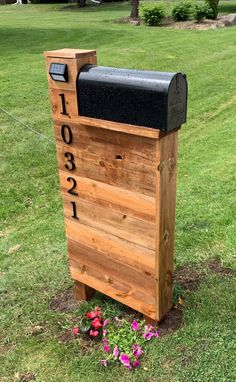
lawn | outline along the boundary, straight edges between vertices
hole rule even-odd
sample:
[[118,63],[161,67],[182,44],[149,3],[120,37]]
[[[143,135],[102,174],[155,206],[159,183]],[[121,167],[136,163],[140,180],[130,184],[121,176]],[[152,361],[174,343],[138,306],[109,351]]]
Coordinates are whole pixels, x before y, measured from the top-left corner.
[[[236,106],[236,27],[204,31],[139,27],[115,23],[114,20],[128,14],[129,6],[126,2],[84,9],[78,12],[61,10],[59,5],[0,6],[0,85],[0,106],[48,139],[42,137],[29,130],[0,110],[1,148],[1,192],[0,211],[1,215],[0,288],[0,382],[18,382],[22,373],[31,372],[37,376],[36,382],[84,382],[91,381],[184,382],[219,382],[236,380],[236,361],[235,309],[236,305],[235,279],[230,272],[211,272],[206,265],[208,261],[217,258],[221,266],[236,270],[235,257],[236,238],[235,230],[236,178],[235,172],[236,158],[235,142]],[[75,340],[68,343],[59,340],[65,329],[71,326],[75,312],[65,313],[52,310],[49,303],[58,291],[66,289],[72,285],[67,269],[66,246],[62,206],[59,191],[56,157],[48,94],[43,51],[65,47],[74,48],[97,49],[99,65],[167,71],[184,71],[187,75],[189,84],[188,123],[182,127],[179,137],[179,144],[175,265],[177,271],[182,267],[199,268],[204,275],[197,289],[185,297],[183,308],[183,323],[179,329],[171,332],[149,345],[143,361],[143,367],[133,373],[119,367],[104,369],[99,364],[100,355],[96,352],[86,352]],[[221,2],[222,12],[236,12],[236,2]],[[41,326],[40,333],[34,333],[37,326]]]

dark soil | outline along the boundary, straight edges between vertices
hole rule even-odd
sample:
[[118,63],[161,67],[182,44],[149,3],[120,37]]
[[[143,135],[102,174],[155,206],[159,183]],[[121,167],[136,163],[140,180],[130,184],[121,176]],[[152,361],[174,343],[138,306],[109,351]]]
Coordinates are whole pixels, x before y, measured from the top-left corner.
[[212,259],[214,260],[210,260],[207,264],[210,271],[215,274],[219,275],[223,277],[235,277],[236,275],[236,271],[230,268],[224,267],[222,265],[219,259]]
[[182,323],[182,311],[181,307],[175,307],[169,311],[166,317],[158,326],[158,331],[160,335],[160,337],[162,337],[172,332],[177,330],[181,327]]
[[15,376],[15,377],[14,381],[17,382],[28,382],[36,380],[36,377],[34,373],[28,372],[24,374],[19,374],[18,372]]
[[73,287],[71,287],[64,290],[62,290],[57,293],[51,300],[49,304],[50,309],[51,309],[58,312],[65,313],[69,313],[73,311],[80,306],[81,302],[76,299],[74,295],[74,291]]
[[191,291],[196,291],[198,288],[203,278],[203,272],[201,268],[199,267],[186,266],[186,267],[179,268],[174,274],[174,282],[181,285],[184,289]]

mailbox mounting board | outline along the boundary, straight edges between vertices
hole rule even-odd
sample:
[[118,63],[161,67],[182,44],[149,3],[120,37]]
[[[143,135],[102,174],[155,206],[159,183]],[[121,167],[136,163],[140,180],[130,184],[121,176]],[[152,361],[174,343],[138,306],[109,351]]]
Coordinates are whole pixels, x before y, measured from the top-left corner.
[[[88,299],[97,290],[141,312],[144,316],[156,321],[161,320],[172,306],[173,262],[175,219],[176,171],[177,149],[177,129],[167,133],[155,129],[79,116],[77,97],[81,95],[75,84],[80,68],[86,64],[96,65],[96,51],[64,49],[58,51],[45,52],[57,151],[61,192],[63,201],[70,273],[75,282],[75,290],[79,298]],[[53,81],[49,73],[51,63],[67,64],[68,82]]]

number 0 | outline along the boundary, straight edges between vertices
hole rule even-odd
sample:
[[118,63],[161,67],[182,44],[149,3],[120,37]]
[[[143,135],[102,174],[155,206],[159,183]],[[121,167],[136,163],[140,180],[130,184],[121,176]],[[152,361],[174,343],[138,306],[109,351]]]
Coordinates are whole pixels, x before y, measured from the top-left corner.
[[61,130],[61,135],[63,140],[66,144],[70,144],[72,143],[73,135],[72,137],[72,132],[69,126],[67,125],[62,125]]

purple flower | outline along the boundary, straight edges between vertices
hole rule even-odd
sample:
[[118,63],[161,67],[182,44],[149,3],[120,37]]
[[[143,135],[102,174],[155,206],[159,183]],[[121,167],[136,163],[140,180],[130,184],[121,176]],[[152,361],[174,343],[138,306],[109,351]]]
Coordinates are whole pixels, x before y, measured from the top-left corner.
[[137,321],[133,320],[133,322],[131,324],[133,330],[138,331],[139,327],[139,325]]
[[143,336],[146,340],[150,340],[153,337],[159,337],[159,335],[157,331],[154,331],[154,327],[151,325],[145,325],[144,329],[144,333]]
[[119,350],[118,346],[115,346],[114,351],[113,349],[113,354],[115,358],[118,358],[119,354]]
[[109,362],[105,359],[101,359],[103,360],[100,360],[100,364],[103,366],[107,367],[108,363]]
[[103,323],[103,327],[107,326],[109,323],[110,322],[109,319],[105,319]]
[[131,369],[130,360],[129,356],[126,354],[121,354],[119,358],[120,362],[124,365],[123,366],[129,369]]
[[140,361],[136,360],[132,363],[132,365],[135,369],[136,368],[140,366]]
[[155,335],[153,332],[147,332],[143,334],[144,339],[149,340]]
[[135,358],[138,358],[144,353],[140,345],[136,344],[134,344],[132,348],[133,350],[133,354]]

